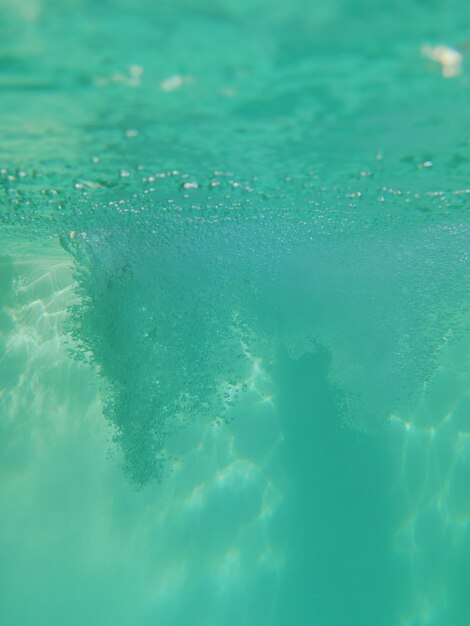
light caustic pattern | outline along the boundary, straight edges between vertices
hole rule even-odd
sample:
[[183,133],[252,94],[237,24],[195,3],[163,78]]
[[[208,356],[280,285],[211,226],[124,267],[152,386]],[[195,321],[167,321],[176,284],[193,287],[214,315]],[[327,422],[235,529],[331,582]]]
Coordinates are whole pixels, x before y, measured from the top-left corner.
[[[253,623],[253,615],[263,623],[273,621],[274,599],[283,568],[286,546],[271,538],[270,524],[284,496],[273,470],[282,436],[274,404],[272,385],[259,358],[246,354],[249,364],[232,424],[216,424],[201,418],[168,442],[172,468],[163,482],[138,492],[121,480],[120,453],[110,440],[110,430],[104,421],[93,368],[70,357],[72,345],[62,329],[67,307],[74,302],[70,261],[59,250],[53,258],[2,257],[1,270],[4,289],[1,312],[2,389],[0,400],[2,419],[2,466],[1,481],[2,555],[1,582],[2,618],[9,626],[59,624],[110,623],[117,624],[177,624],[187,610],[181,608],[181,596],[189,603],[195,623],[208,625]],[[29,602],[20,602],[25,592]]]
[[468,335],[457,340],[445,342],[437,369],[424,388],[419,404],[404,415],[392,415],[390,419],[398,464],[396,487],[401,498],[401,522],[396,534],[396,548],[409,569],[411,585],[407,609],[403,613],[402,624],[408,626],[443,624],[464,625],[468,620],[468,606],[466,602],[469,568],[470,493],[468,487],[470,479],[470,339]]

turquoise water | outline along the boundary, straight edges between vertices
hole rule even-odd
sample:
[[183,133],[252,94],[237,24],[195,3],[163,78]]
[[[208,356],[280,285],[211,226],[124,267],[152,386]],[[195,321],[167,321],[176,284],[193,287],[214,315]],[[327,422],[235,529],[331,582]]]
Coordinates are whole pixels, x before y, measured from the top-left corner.
[[470,574],[470,235],[469,4],[463,0],[432,1],[180,0],[0,0],[0,625],[17,626],[469,626],[468,582]]

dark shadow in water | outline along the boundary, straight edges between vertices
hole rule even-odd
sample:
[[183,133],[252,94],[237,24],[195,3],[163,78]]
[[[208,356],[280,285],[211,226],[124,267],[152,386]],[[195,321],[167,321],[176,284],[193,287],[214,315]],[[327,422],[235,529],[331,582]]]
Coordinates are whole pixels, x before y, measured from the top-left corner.
[[278,532],[289,536],[290,545],[279,597],[277,624],[328,626],[397,626],[404,576],[393,553],[394,514],[391,490],[392,480],[390,462],[384,439],[376,435],[364,435],[342,425],[341,394],[328,382],[329,353],[320,348],[316,353],[294,361],[281,357],[277,372],[278,404],[281,414],[285,436],[283,465],[289,475],[286,493],[289,499],[282,508],[287,512],[283,519],[278,519]]

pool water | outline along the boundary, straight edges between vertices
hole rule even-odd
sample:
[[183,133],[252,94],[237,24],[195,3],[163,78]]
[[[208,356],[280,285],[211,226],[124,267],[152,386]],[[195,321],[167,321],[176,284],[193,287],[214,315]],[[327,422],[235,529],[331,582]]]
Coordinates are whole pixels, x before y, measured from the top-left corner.
[[470,240],[469,31],[470,5],[461,0],[407,2],[272,0],[133,0],[0,0],[0,429],[0,623],[9,626],[306,626],[467,626],[470,621],[470,495]]

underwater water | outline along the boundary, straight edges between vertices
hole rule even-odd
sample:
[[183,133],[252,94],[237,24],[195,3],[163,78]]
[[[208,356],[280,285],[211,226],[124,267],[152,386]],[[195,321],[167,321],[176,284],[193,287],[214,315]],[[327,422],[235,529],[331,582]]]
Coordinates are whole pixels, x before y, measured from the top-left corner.
[[305,0],[0,0],[0,625],[15,626],[467,626],[470,622],[470,216],[469,4],[463,0],[338,0],[313,2]]

